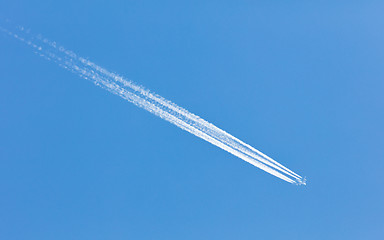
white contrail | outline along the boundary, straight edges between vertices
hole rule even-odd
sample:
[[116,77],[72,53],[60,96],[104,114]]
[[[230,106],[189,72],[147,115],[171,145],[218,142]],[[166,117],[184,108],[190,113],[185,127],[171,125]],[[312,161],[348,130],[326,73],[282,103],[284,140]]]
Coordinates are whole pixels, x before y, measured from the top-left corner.
[[291,183],[300,184],[305,184],[305,179],[259,151],[205,120],[196,115],[191,113],[168,100],[118,75],[107,70],[84,58],[78,56],[74,53],[39,35],[35,36],[22,27],[18,27],[12,32],[0,26],[0,30],[32,47],[38,55],[55,62],[65,69],[77,74],[83,78],[91,81],[110,92],[119,96],[175,125],[184,130],[209,142],[263,170],[281,179]]

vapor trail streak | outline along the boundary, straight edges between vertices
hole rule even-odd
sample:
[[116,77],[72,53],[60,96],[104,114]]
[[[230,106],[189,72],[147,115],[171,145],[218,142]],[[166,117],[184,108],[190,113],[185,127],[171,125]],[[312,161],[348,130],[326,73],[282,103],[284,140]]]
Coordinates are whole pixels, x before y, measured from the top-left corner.
[[207,141],[214,145],[271,174],[281,179],[290,183],[301,184],[305,184],[305,179],[271,158],[219,128],[196,115],[168,100],[122,77],[103,68],[88,60],[77,55],[61,46],[38,35],[33,35],[29,31],[21,27],[13,27],[13,31],[0,27],[0,31],[4,32],[9,35],[32,47],[38,55],[55,62],[62,67],[76,74],[85,79],[90,80],[97,85],[110,92],[117,95],[167,121],[190,133]]

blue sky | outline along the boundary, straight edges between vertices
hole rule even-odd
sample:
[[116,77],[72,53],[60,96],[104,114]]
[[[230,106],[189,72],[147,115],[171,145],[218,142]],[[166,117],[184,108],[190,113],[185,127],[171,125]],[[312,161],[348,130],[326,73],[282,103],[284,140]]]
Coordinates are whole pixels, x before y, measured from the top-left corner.
[[35,55],[31,49],[16,40],[0,33],[0,215],[0,239],[9,239],[289,239],[382,239],[384,232],[384,182],[382,175],[384,168],[384,110],[384,46],[384,3],[380,1],[324,1],[315,3],[295,1],[182,1],[38,1],[0,0],[0,15],[32,29],[106,68],[121,74],[188,109],[262,151],[308,179],[307,187],[299,187],[282,181],[105,91],[48,61]]

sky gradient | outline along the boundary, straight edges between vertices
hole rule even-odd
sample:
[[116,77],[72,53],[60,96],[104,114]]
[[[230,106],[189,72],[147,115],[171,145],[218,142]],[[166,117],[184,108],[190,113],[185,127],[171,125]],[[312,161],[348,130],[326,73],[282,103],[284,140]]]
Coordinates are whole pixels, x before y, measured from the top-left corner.
[[236,1],[96,1],[0,1],[0,15],[33,30],[102,66],[146,87],[211,122],[268,155],[308,179],[306,187],[288,184],[142,110],[36,55],[28,47],[4,34],[0,35],[0,239],[6,239],[283,239],[382,239],[384,232],[384,182],[382,175],[384,168],[383,138],[384,128],[384,67],[384,5],[383,1],[298,2]]

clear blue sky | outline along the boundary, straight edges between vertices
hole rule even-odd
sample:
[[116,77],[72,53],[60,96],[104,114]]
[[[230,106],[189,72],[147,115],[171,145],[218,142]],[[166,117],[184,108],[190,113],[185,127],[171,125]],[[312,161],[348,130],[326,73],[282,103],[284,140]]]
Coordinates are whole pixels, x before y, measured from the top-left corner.
[[0,33],[0,239],[14,240],[23,239],[34,240],[169,239],[246,239],[383,239],[384,233],[384,105],[384,1],[323,1],[315,3],[304,1],[131,1],[126,0],[92,1],[0,0],[0,15],[31,29],[110,70],[117,72],[190,110],[267,154],[308,179],[307,187],[300,187],[286,183],[142,110],[36,55],[19,41]]

